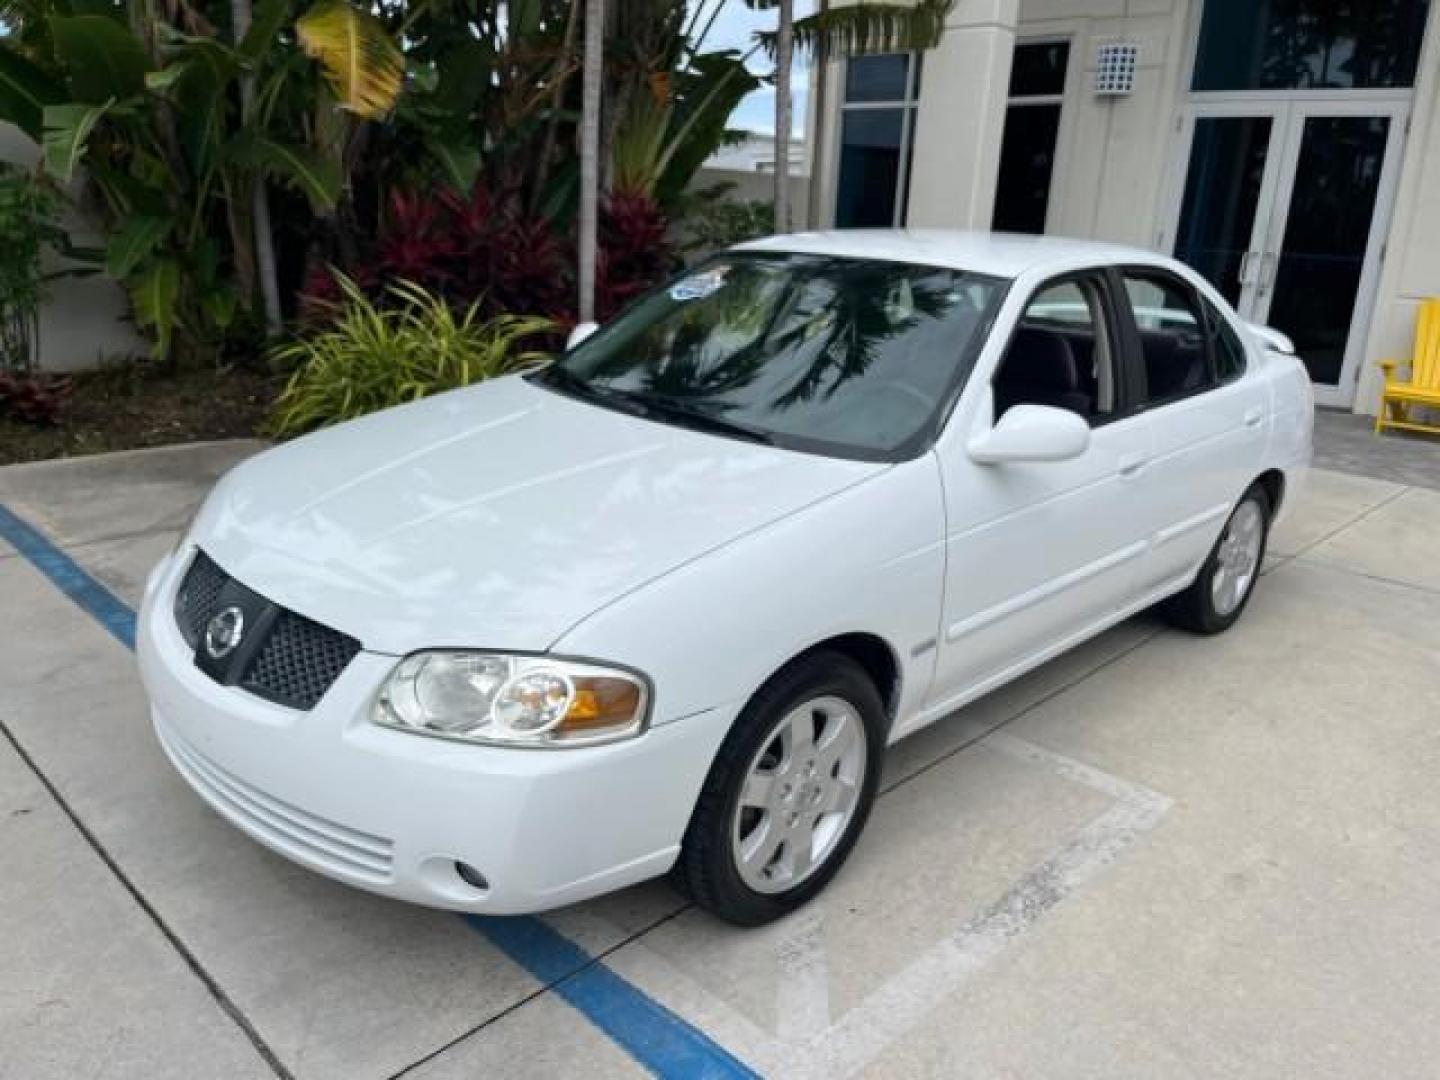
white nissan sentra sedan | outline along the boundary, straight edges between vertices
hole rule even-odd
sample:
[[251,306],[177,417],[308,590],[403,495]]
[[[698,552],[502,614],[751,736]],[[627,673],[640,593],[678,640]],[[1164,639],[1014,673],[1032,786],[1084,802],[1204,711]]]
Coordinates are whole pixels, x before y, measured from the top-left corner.
[[944,232],[847,232],[776,237],[725,252],[639,301],[550,366],[397,408],[284,445],[243,463],[218,484],[179,546],[151,575],[140,622],[140,660],[159,739],[181,775],[223,817],[283,855],[343,882],[408,901],[475,912],[516,913],[552,908],[668,872],[697,903],[738,924],[760,924],[804,903],[834,875],[862,833],[886,746],[1134,613],[1155,604],[1181,628],[1215,634],[1238,620],[1256,583],[1270,526],[1293,500],[1310,458],[1313,408],[1308,375],[1281,334],[1243,324],[1215,290],[1181,264],[1138,250],[1071,241]]

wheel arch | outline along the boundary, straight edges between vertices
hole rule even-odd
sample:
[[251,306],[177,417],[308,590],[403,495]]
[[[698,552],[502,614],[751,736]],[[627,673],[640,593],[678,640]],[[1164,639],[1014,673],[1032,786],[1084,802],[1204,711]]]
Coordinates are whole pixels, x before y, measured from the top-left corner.
[[766,684],[782,671],[801,660],[818,652],[835,652],[845,656],[857,663],[871,679],[885,704],[887,726],[893,725],[898,707],[902,682],[902,675],[898,655],[885,639],[875,633],[855,631],[837,634],[816,642],[785,660],[765,679]]
[[1269,502],[1270,512],[1272,519],[1279,513],[1286,493],[1286,478],[1284,472],[1278,468],[1271,468],[1258,476],[1251,486],[1259,486],[1265,493]]

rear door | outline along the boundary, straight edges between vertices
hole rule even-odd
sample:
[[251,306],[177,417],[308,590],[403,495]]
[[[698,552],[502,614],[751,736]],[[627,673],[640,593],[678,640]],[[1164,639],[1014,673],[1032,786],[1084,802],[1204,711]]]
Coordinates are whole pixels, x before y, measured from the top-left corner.
[[1158,526],[1141,570],[1141,588],[1150,592],[1168,591],[1187,582],[1208,553],[1233,505],[1255,477],[1265,444],[1268,395],[1261,381],[1248,370],[1250,358],[1230,317],[1185,278],[1161,267],[1126,267],[1112,272],[1131,364],[1131,378],[1150,423],[1154,449],[1147,480]]
[[[990,381],[989,400],[962,421],[959,416],[937,448],[945,491],[947,523],[946,581],[938,660],[929,713],[940,715],[1088,635],[1134,600],[1139,566],[1156,521],[1142,494],[1150,448],[1149,421],[1124,383],[1122,317],[1108,273],[1099,269],[1049,280],[1031,292]],[[1081,456],[1068,461],[979,465],[964,452],[970,438],[989,429],[1007,409],[1020,404],[1038,404],[1077,412],[1093,427],[1091,445]]]

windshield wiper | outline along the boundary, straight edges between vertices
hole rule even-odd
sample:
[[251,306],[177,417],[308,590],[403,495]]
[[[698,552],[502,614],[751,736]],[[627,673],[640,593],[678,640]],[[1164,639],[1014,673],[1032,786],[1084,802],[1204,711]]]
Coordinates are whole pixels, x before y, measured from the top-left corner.
[[766,445],[776,445],[773,436],[765,431],[740,423],[670,398],[637,392],[616,390],[610,392],[632,403],[656,417],[671,421],[679,425]]
[[648,411],[648,407],[628,393],[597,385],[576,375],[557,362],[551,364],[535,373],[535,377],[577,397],[598,402],[636,416],[644,416]]
[[671,398],[595,384],[572,373],[561,364],[552,363],[534,376],[567,393],[637,416],[665,421],[678,425],[766,445],[775,445],[775,439],[768,433],[697,408]]

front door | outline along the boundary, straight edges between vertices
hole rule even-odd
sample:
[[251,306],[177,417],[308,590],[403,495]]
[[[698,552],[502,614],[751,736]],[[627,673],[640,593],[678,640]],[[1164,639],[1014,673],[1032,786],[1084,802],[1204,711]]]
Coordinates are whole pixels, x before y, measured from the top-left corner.
[[1395,180],[1407,106],[1401,101],[1248,101],[1190,106],[1182,117],[1180,131],[1186,168],[1176,184],[1171,223],[1162,239],[1177,257],[1205,275],[1248,321],[1274,326],[1290,336],[1310,371],[1320,403],[1344,406],[1352,399],[1368,323]]
[[[1084,638],[1134,600],[1148,538],[1157,528],[1150,502],[1140,495],[1151,454],[1150,425],[1122,374],[1119,302],[1104,271],[1092,271],[1047,282],[1031,294],[991,382],[992,408],[971,419],[974,426],[964,438],[945,444],[939,457],[947,510],[947,549],[943,623],[929,715],[942,715]],[[1026,404],[1065,409],[1081,415],[1093,428],[1090,446],[1081,456],[1067,461],[978,465],[963,450],[968,438],[989,430],[1007,410]]]

